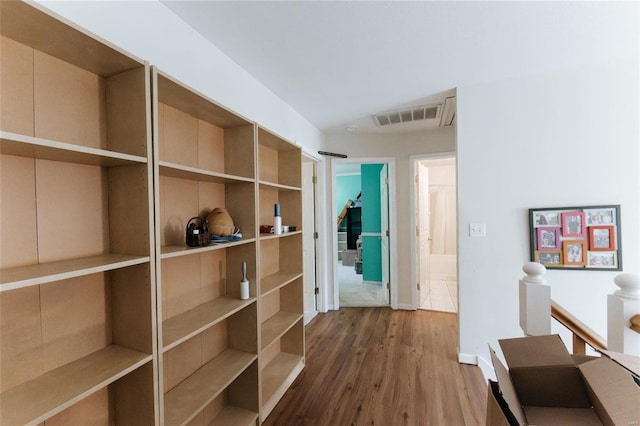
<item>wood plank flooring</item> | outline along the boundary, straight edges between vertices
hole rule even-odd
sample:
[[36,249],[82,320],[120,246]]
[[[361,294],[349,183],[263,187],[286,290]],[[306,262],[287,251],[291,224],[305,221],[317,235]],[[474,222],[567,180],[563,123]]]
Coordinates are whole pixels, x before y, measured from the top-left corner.
[[416,426],[421,425],[484,425],[486,401],[486,383],[478,367],[457,363],[457,315],[427,311],[394,311],[388,308],[344,308],[316,316],[306,328],[306,367],[265,421],[263,425],[329,425],[333,426],[352,425]]

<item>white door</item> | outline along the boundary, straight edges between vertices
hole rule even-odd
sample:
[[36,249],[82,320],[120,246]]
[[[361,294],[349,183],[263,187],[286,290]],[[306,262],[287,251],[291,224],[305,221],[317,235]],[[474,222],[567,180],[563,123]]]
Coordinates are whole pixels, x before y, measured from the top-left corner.
[[419,290],[418,307],[423,306],[426,300],[429,296],[429,291],[430,243],[431,239],[430,234],[430,204],[428,167],[421,161],[416,161],[416,203],[417,207],[416,212],[416,225],[417,251],[416,256],[418,268],[418,275]]
[[381,217],[381,228],[382,272],[382,285],[387,288],[386,295],[386,302],[390,304],[390,288],[389,251],[389,221],[388,180],[388,165],[384,164],[380,173]]
[[315,212],[315,189],[314,178],[315,162],[304,159],[302,166],[302,189],[303,215],[303,285],[304,297],[303,295],[305,323],[309,321],[317,312],[316,295],[317,279],[316,265]]

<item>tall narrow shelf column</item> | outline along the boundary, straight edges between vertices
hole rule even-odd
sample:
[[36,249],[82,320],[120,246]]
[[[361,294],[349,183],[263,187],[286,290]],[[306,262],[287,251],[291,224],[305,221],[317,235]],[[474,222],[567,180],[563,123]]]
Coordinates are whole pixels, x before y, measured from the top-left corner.
[[273,224],[274,205],[279,204],[283,226],[296,228],[278,235],[270,233],[260,234],[259,253],[260,287],[260,359],[261,381],[260,392],[261,402],[260,421],[264,421],[304,367],[304,338],[302,264],[302,238],[301,149],[295,145],[258,126],[258,132],[259,220],[260,225]]
[[0,266],[0,407],[0,424],[136,424],[157,423],[157,369],[155,272],[152,191],[152,161],[150,115],[150,78],[148,65],[45,11],[41,6],[15,1],[1,1],[0,6],[0,82],[2,94],[0,108],[1,237]]
[[[256,233],[255,124],[229,111],[153,67],[152,71],[154,124],[154,171],[155,175],[157,286],[162,301],[159,308],[160,395],[161,424],[170,425],[254,425],[259,413],[258,387],[257,280]],[[238,241],[194,247],[186,245],[186,228],[190,218],[198,216],[204,219],[215,208],[226,208],[242,235]],[[250,298],[241,301],[239,287],[242,262],[247,264],[247,277],[250,283]]]

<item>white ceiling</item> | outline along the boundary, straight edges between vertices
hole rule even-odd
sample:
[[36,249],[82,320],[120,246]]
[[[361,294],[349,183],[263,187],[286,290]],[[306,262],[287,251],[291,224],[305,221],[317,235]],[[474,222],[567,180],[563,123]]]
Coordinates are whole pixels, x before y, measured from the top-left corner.
[[611,60],[626,55],[638,45],[638,2],[505,2],[421,1],[415,2],[383,1],[192,1],[161,1],[175,13],[316,126],[327,133],[344,132],[348,126],[357,126],[359,131],[407,131],[437,125],[436,121],[395,125],[376,129],[370,114],[411,106],[439,103],[459,87],[562,68]]

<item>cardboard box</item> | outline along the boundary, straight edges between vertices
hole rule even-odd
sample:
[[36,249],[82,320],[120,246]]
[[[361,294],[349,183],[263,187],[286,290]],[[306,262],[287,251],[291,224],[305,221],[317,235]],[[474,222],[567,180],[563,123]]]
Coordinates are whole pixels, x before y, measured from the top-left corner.
[[491,356],[498,382],[489,382],[486,422],[489,425],[640,425],[640,358],[627,355],[604,351],[601,357],[574,357],[568,353],[559,336],[549,335],[499,340],[509,371],[491,349]]

